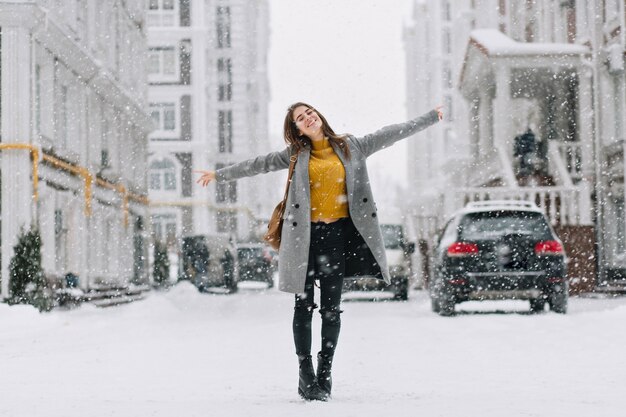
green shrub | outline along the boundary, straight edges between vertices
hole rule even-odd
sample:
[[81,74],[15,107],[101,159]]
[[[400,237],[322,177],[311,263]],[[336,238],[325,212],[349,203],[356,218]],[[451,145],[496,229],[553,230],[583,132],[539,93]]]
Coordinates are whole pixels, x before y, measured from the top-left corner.
[[38,229],[33,227],[27,233],[22,229],[18,238],[18,242],[14,247],[14,255],[9,264],[10,280],[9,291],[10,295],[9,300],[9,304],[31,304],[41,311],[48,311],[52,308],[53,304],[52,290],[47,286],[41,265],[41,237]]

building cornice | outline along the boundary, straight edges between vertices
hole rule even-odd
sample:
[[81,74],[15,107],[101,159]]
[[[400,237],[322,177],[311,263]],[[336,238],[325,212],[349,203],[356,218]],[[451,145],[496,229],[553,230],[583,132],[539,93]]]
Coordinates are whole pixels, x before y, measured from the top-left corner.
[[134,124],[141,128],[144,132],[149,133],[154,129],[152,120],[145,111],[141,102],[129,94],[126,90],[104,67],[101,62],[92,55],[81,44],[77,42],[53,20],[51,19],[47,10],[32,2],[3,2],[0,11],[0,27],[20,27],[27,28],[31,33],[33,40],[38,42],[47,49],[77,75],[80,80],[91,87],[99,95],[126,114]]

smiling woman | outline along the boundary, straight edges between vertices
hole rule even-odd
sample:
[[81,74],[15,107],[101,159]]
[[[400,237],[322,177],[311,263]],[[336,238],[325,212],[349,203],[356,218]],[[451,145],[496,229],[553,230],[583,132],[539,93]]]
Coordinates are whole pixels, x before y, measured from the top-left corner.
[[[285,149],[263,155],[213,171],[199,171],[198,183],[206,187],[211,181],[224,182],[290,168],[290,173],[280,242],[279,289],[296,295],[292,325],[299,370],[298,392],[306,400],[327,401],[331,395],[331,370],[341,325],[341,295],[344,277],[363,276],[375,277],[391,283],[366,162],[371,155],[441,120],[443,112],[438,108],[404,123],[389,126],[360,137],[336,134],[317,107],[298,101],[288,107],[286,116],[281,108],[271,120],[283,120],[283,137],[287,145]],[[402,108],[404,80],[402,54],[400,46],[403,14],[398,8],[398,3],[406,3],[407,17],[410,1],[395,2],[392,8],[385,2],[345,0],[340,2],[325,0],[315,2],[295,0],[288,2],[274,2],[271,75],[276,87],[272,95],[276,102],[296,101],[292,95],[296,94],[316,99],[343,117],[345,124],[370,131],[390,118],[404,119]],[[321,348],[317,356],[317,372],[313,369],[311,331],[316,282],[320,290]],[[278,125],[270,129],[277,132]],[[397,160],[391,166],[398,167]]]
[[[279,282],[280,290],[295,294],[293,325],[294,340],[300,366],[298,393],[306,400],[328,401],[331,394],[331,368],[341,325],[340,306],[344,277],[367,276],[379,278],[390,284],[390,278],[383,240],[377,218],[377,209],[370,186],[366,160],[372,154],[420,131],[442,119],[443,115],[440,107],[407,122],[389,126],[359,138],[349,135],[337,135],[320,112],[309,104],[298,102],[289,106],[283,125],[283,136],[287,145],[285,150],[260,156],[213,171],[197,171],[201,175],[197,182],[203,186],[215,181],[223,183],[237,179],[289,168],[288,193],[283,203],[285,208],[280,238]],[[311,328],[313,311],[316,307],[314,289],[317,280],[320,287],[321,349],[318,355],[317,374],[313,369],[311,353]]]

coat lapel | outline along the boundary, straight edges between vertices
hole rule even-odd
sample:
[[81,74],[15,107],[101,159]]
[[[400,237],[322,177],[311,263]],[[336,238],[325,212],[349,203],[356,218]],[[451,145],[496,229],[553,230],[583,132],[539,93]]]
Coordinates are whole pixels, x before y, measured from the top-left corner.
[[350,163],[346,159],[344,154],[340,147],[331,142],[331,145],[344,167],[345,173],[346,188],[349,206],[352,204],[353,174]]

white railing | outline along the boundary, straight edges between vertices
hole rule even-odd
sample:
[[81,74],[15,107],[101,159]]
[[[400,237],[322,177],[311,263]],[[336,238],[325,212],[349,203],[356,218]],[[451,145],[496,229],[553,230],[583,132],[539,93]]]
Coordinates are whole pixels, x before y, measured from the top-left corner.
[[558,150],[566,170],[569,174],[570,178],[575,179],[581,179],[582,176],[583,151],[581,142],[560,142],[558,145]]
[[452,199],[452,201],[446,201],[446,215],[450,215],[449,209],[457,210],[474,201],[501,200],[522,200],[534,202],[543,209],[553,225],[574,225],[591,224],[590,202],[590,192],[588,187],[582,186],[572,187],[521,187],[517,188],[501,187],[483,187],[458,189],[446,195],[446,199]]

